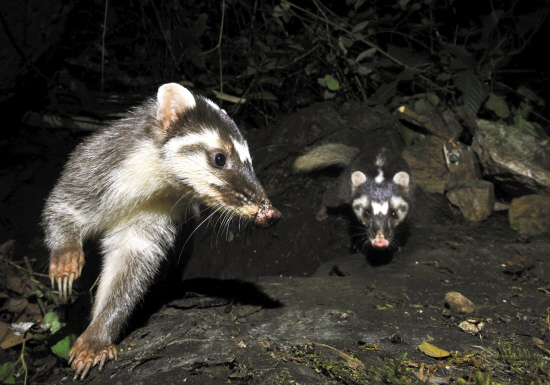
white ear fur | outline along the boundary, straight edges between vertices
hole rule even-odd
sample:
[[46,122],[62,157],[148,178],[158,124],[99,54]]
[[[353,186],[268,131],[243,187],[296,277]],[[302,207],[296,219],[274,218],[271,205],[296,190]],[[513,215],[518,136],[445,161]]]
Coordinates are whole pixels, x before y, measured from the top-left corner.
[[394,183],[403,187],[407,192],[409,184],[410,180],[409,174],[403,171],[394,175],[393,179]]
[[352,185],[352,191],[356,191],[357,188],[362,184],[366,182],[366,178],[365,174],[360,171],[356,171],[351,175]]
[[178,114],[190,109],[194,108],[196,104],[195,99],[189,90],[182,86],[176,83],[169,83],[161,86],[158,91],[157,97],[158,103],[157,118],[161,123],[164,130],[168,128],[170,124],[176,120]]

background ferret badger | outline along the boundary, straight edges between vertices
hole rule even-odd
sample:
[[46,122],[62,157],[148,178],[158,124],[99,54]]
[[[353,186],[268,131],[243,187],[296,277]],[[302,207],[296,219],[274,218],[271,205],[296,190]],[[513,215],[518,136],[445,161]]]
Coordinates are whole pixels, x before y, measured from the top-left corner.
[[330,166],[344,166],[345,168],[338,178],[336,184],[325,192],[321,206],[316,216],[317,220],[321,221],[327,219],[327,208],[337,207],[346,204],[351,206],[356,216],[365,228],[368,240],[375,249],[386,249],[391,245],[394,238],[396,228],[404,221],[408,213],[411,202],[412,188],[410,167],[403,158],[395,154],[389,154],[388,150],[384,148],[374,151],[362,151],[356,148],[340,144],[327,144],[315,148],[297,159],[294,164],[295,171],[306,172]]
[[177,226],[187,211],[198,214],[198,205],[204,204],[227,218],[238,217],[250,220],[257,226],[269,227],[282,216],[270,203],[254,173],[247,144],[232,119],[212,101],[192,93],[180,85],[172,83],[160,87],[156,98],[135,109],[129,117],[93,134],[73,151],[59,180],[47,200],[43,215],[45,242],[51,254],[49,274],[53,286],[56,281],[62,299],[71,294],[73,282],[81,275],[84,262],[83,241],[91,236],[99,238],[104,258],[90,324],[71,349],[70,358],[76,376],[84,378],[91,367],[99,363],[101,370],[106,360],[117,358],[116,348],[113,344],[136,304],[144,295],[167,251],[174,243]]

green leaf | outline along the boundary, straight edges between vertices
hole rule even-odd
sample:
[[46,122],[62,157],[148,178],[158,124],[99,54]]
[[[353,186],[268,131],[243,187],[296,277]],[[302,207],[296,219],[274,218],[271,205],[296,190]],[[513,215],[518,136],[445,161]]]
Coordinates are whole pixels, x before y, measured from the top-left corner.
[[51,325],[50,331],[53,335],[55,333],[64,326],[65,326],[65,323],[61,321],[61,320],[58,314],[54,311],[50,311],[44,316],[43,323]]
[[481,105],[485,100],[489,94],[488,87],[483,83],[479,79],[472,71],[461,71],[455,79],[455,86],[462,92],[465,106],[466,106],[475,114],[477,114]]
[[332,76],[330,75],[326,75],[324,79],[327,87],[330,91],[335,91],[339,90],[340,86],[339,85],[339,81]]
[[263,76],[259,78],[258,81],[261,84],[270,84],[279,87],[282,85],[282,80],[276,77],[270,76]]
[[369,102],[376,104],[384,104],[390,99],[394,96],[397,88],[398,82],[396,79],[395,81],[388,83],[379,86],[375,94]]
[[519,86],[517,92],[521,95],[530,100],[537,103],[539,105],[544,106],[545,104],[544,100],[541,98],[534,92],[530,89],[524,86]]
[[460,57],[452,60],[451,64],[449,68],[451,71],[455,73],[466,70],[473,70],[475,67],[477,63],[474,58],[466,57]]
[[68,359],[69,357],[70,350],[71,346],[75,343],[76,339],[76,335],[74,334],[69,334],[64,338],[57,342],[55,345],[51,346],[51,348],[52,352],[61,358]]
[[413,80],[414,78],[414,73],[416,73],[412,70],[407,68],[402,71],[402,72],[398,74],[397,79],[399,81],[404,81]]
[[253,92],[249,93],[248,96],[250,99],[269,100],[273,100],[275,101],[279,99],[272,93],[264,90],[259,90],[261,91]]
[[505,119],[510,116],[510,110],[508,106],[503,98],[491,92],[488,99],[485,104],[486,107],[496,113],[500,118]]
[[371,69],[366,66],[358,66],[357,69],[357,71],[359,74],[364,76],[372,72],[372,69]]
[[411,146],[414,138],[414,131],[400,123],[399,128],[399,132],[406,146]]
[[203,35],[206,28],[206,24],[208,19],[208,14],[206,13],[201,13],[191,29],[196,37],[199,37]]
[[334,98],[336,94],[334,93],[332,93],[327,90],[325,90],[324,94],[324,98],[326,99],[330,99]]
[[347,54],[347,48],[349,48],[353,45],[354,41],[351,39],[344,36],[340,36],[338,40],[338,44],[344,53],[345,54]]
[[283,14],[283,10],[281,6],[279,5],[278,5],[274,7],[273,17],[281,17]]
[[357,10],[365,1],[366,0],[358,0],[355,2],[354,9],[356,9]]
[[361,31],[368,25],[370,21],[363,21],[354,26],[353,30],[352,28],[352,33],[360,32]]
[[537,124],[526,120],[522,115],[515,115],[514,118],[514,122],[513,126],[517,128],[521,131],[528,134],[538,137],[544,138],[545,136],[544,130]]
[[15,382],[14,376],[15,372],[15,363],[11,362],[7,362],[0,367],[0,380],[2,383],[9,384],[14,384]]
[[376,48],[372,48],[370,49],[369,49],[360,53],[357,57],[355,61],[358,63],[365,58],[373,56],[376,52],[377,50]]
[[440,102],[440,100],[438,96],[433,92],[430,91],[426,93],[426,97],[428,101],[429,100],[432,105],[437,106]]

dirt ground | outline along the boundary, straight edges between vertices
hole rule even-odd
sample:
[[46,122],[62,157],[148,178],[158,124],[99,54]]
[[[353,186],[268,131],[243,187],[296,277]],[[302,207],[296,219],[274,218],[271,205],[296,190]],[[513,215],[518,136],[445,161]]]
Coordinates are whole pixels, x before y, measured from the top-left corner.
[[[333,211],[326,222],[317,222],[314,216],[326,188],[334,179],[334,174],[294,175],[289,171],[292,160],[312,144],[329,141],[375,146],[382,144],[401,149],[399,135],[385,117],[363,106],[337,107],[325,102],[283,119],[279,124],[262,129],[246,131],[257,174],[284,217],[275,227],[261,230],[247,226],[221,231],[214,221],[201,227],[184,248],[177,246],[173,259],[184,275],[184,282],[172,278],[170,286],[157,285],[135,314],[119,344],[119,361],[108,363],[102,373],[95,368],[82,383],[99,384],[157,384],[180,383],[320,384],[407,383],[474,383],[474,378],[501,383],[545,383],[550,380],[548,363],[550,330],[550,242],[546,239],[520,239],[508,225],[506,212],[496,212],[484,223],[469,223],[440,196],[417,190],[412,213],[400,232],[400,248],[382,253],[360,247],[349,209]],[[45,197],[52,187],[71,148],[82,139],[82,135],[23,128],[18,136],[0,142],[2,153],[9,156],[0,176],[0,241],[17,240],[12,259],[33,258],[35,271],[47,271],[47,257],[40,241],[39,217]],[[43,370],[45,357],[56,357],[30,342],[27,353],[31,383],[63,384],[72,373],[65,361],[57,359]],[[467,315],[445,306],[445,294],[457,291],[473,302],[476,311]],[[89,296],[83,295],[66,311],[72,326],[81,327],[74,319],[86,320],[89,309]],[[447,357],[433,358],[417,349],[423,340],[452,354]],[[84,294],[95,278],[91,262],[76,289]],[[0,361],[9,360],[21,353],[16,347],[3,352]],[[464,321],[481,328],[470,334],[458,326]],[[87,248],[88,262],[98,253],[93,242]],[[188,239],[189,229],[182,229],[182,244]],[[15,294],[5,292],[4,299]]]

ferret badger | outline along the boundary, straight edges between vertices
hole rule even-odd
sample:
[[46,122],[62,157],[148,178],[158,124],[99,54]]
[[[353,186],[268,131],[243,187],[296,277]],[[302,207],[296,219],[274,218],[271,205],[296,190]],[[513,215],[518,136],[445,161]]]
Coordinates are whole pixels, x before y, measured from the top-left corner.
[[345,168],[338,178],[337,183],[325,192],[321,206],[316,216],[317,220],[322,221],[327,218],[327,208],[349,204],[360,222],[364,225],[369,242],[374,248],[383,249],[389,247],[393,240],[397,226],[403,222],[408,214],[411,201],[411,174],[410,167],[404,159],[397,155],[389,154],[387,149],[383,148],[375,152],[365,151],[341,144],[327,144],[315,148],[297,159],[294,164],[294,170],[301,172],[306,172],[330,166],[344,166]]
[[143,297],[168,249],[174,245],[177,226],[187,211],[197,213],[199,204],[203,204],[228,217],[238,217],[250,220],[259,227],[268,227],[279,220],[281,213],[272,206],[254,173],[247,143],[231,118],[212,101],[194,94],[179,84],[172,83],[160,86],[157,96],[134,110],[129,117],[95,133],[77,147],[71,155],[60,178],[47,200],[43,214],[45,242],[50,252],[49,275],[53,286],[56,281],[62,299],[71,293],[74,280],[81,275],[84,262],[83,241],[93,236],[99,238],[104,258],[90,324],[71,349],[70,358],[76,376],[84,378],[91,367],[100,362],[100,371],[106,360],[116,359],[117,353],[114,342],[135,306]]

